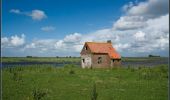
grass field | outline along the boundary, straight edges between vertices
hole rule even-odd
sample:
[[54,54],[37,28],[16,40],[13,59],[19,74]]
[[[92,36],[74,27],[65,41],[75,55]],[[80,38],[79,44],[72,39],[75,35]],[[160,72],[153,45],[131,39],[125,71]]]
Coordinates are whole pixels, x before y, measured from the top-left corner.
[[[29,58],[25,57],[2,57],[2,62],[60,62],[58,63],[63,62],[74,62],[72,63],[76,62],[80,62],[81,61],[80,57],[70,57],[72,58],[66,57],[58,57],[60,58],[54,57],[33,57]],[[122,57],[122,61],[144,61],[148,60],[152,61],[153,60],[165,59],[169,60],[168,59],[167,57]]]
[[[139,67],[138,69],[127,67],[129,68],[124,68],[102,69],[82,69],[73,65],[66,65],[60,68],[54,67],[50,65],[31,65],[27,67],[20,66],[11,68],[3,68],[2,72],[3,94],[3,100],[168,100],[168,65],[164,65],[156,66],[151,68],[145,67]],[[98,99],[91,99],[96,98]]]
[[58,57],[60,58],[52,57],[33,57],[29,58],[25,57],[2,57],[2,62],[59,62],[57,63],[66,62],[74,62],[72,63],[76,62],[80,62],[81,61],[80,57],[71,57],[73,58],[65,57]]

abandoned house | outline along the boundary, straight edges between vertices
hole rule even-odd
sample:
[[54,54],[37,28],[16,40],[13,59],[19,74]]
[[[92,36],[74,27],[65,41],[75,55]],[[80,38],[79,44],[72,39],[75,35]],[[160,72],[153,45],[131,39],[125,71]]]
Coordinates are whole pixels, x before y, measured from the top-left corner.
[[80,54],[81,54],[81,62],[82,68],[94,68],[92,67],[98,68],[102,68],[120,66],[121,62],[121,58],[119,54],[112,46],[112,44],[110,40],[104,43],[96,42],[85,42],[84,46]]

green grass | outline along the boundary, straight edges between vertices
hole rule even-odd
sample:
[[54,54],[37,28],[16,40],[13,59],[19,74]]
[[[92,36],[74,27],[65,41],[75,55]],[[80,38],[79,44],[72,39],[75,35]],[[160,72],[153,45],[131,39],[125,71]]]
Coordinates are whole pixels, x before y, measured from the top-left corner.
[[[70,57],[72,58],[66,57],[58,57],[60,58],[54,57],[33,57],[29,58],[25,57],[2,57],[2,62],[59,62],[57,63],[69,62],[76,63],[81,61],[80,57]],[[161,60],[168,60],[168,58],[166,57],[122,57],[122,59],[121,57],[122,61],[146,61]]]
[[121,57],[122,61],[133,61],[131,62],[135,61],[133,62],[140,61],[149,61],[162,60],[168,60],[168,57],[122,57],[122,59]]
[[34,57],[30,58],[24,57],[2,57],[2,62],[56,62],[60,63],[67,62],[74,62],[72,63],[76,62],[80,62],[80,57],[74,57],[70,58],[62,57],[57,58],[55,57]]
[[[25,67],[21,66],[10,68],[3,68],[2,73],[2,82],[3,100],[95,100],[91,98],[97,94],[97,100],[168,100],[168,65],[162,65],[151,68],[144,67],[140,67],[137,69],[129,67],[127,68],[100,69],[82,69],[73,65],[68,65],[64,67],[60,68],[53,67],[49,65],[32,65]],[[95,83],[95,88],[93,87]]]

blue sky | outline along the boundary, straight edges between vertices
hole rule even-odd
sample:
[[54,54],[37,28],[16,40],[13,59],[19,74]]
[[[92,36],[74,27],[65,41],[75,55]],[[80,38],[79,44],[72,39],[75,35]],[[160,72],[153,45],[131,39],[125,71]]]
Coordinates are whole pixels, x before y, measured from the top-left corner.
[[[47,38],[45,37],[53,38],[55,35],[55,38],[59,38],[63,37],[67,34],[78,32],[85,34],[86,33],[100,29],[109,27],[113,27],[112,26],[113,21],[117,20],[121,14],[121,6],[122,6],[129,1],[125,0],[124,1],[126,2],[120,2],[120,0],[67,0],[17,0],[4,0],[3,3],[3,31],[4,35],[13,35],[17,33],[25,33],[25,34],[30,36],[30,38],[38,37]],[[28,17],[16,15],[8,12],[12,9],[19,9],[22,11],[30,11],[34,9],[38,9],[43,11],[47,14],[48,18],[41,21],[34,21]],[[45,34],[47,33],[41,31],[40,28],[44,26],[49,26],[47,25],[55,26],[57,29],[50,34],[54,33],[53,35]],[[26,26],[22,24],[27,23],[30,29]],[[42,35],[34,35],[38,33]]]
[[[167,56],[169,50],[167,45],[169,45],[168,38],[169,40],[169,28],[164,26],[169,25],[169,15],[167,2],[170,1],[166,0],[112,0],[11,0],[3,0],[2,5],[2,36],[1,40],[2,48],[2,56],[25,56],[29,55],[36,56],[78,56],[85,41],[89,41],[104,42],[108,40],[108,39],[112,40],[113,45],[122,56],[146,56],[149,54],[154,54],[158,55]],[[160,26],[153,25],[152,23],[156,23],[159,22]],[[155,13],[155,7],[158,10]],[[152,43],[156,43],[153,47]],[[154,29],[154,31],[150,31]]]

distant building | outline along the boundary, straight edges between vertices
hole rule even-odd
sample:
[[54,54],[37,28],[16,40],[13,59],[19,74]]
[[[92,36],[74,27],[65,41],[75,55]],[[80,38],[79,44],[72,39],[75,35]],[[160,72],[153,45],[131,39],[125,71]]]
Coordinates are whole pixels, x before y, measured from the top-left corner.
[[96,42],[85,42],[84,46],[80,54],[81,54],[81,64],[82,68],[94,68],[92,67],[99,68],[105,68],[119,66],[121,65],[121,57],[117,51],[112,47],[112,45],[111,41],[108,41],[104,43]]

